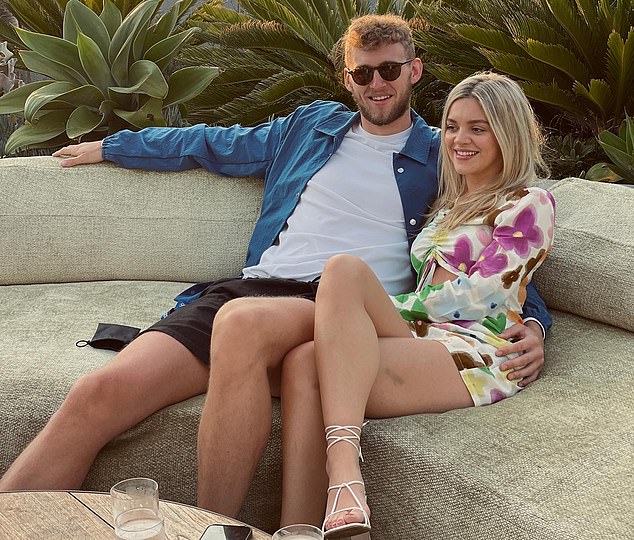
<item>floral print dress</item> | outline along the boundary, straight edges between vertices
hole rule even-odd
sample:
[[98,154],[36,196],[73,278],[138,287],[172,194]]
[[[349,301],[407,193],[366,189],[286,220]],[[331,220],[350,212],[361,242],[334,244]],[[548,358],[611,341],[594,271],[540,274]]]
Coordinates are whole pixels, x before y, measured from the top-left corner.
[[[550,192],[530,186],[507,196],[494,211],[449,231],[443,230],[437,223],[448,211],[441,211],[421,232],[412,245],[411,260],[418,277],[416,291],[392,297],[393,303],[404,319],[410,322],[413,334],[419,338],[439,341],[448,349],[476,406],[490,404],[515,394],[521,389],[517,381],[509,381],[499,365],[518,354],[497,358],[495,351],[508,342],[497,336],[505,329],[521,321],[520,315],[526,296],[526,286],[536,268],[542,263],[552,246],[554,223],[554,201]],[[454,280],[432,285],[432,278],[438,265],[456,275]]]

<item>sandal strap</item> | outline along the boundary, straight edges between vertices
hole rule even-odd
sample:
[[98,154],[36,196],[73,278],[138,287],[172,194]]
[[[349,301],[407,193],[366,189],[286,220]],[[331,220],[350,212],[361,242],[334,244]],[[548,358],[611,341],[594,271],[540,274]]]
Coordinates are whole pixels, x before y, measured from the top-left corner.
[[[353,490],[351,486],[356,485],[362,485],[365,490],[364,482],[355,480],[356,481],[352,481],[328,487],[328,492],[335,489],[337,490],[331,509],[324,520],[324,525],[331,516],[338,513],[353,510],[360,510],[364,519],[363,525],[369,525],[369,517],[362,504],[361,500]],[[352,506],[340,509],[336,509],[338,503],[342,492],[345,488],[352,496],[357,506]]]
[[[361,432],[361,428],[358,426],[348,426],[332,425],[326,427],[325,430],[327,444],[326,453],[334,445],[339,442],[345,442],[353,446],[358,453],[361,461],[364,461],[361,450],[360,440]],[[334,432],[343,431],[345,435],[335,435]]]

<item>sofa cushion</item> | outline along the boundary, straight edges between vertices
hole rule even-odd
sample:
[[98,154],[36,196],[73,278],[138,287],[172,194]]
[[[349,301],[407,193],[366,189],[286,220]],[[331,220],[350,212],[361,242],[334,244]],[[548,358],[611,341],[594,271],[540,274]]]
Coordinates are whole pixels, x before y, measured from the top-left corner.
[[[560,312],[554,312],[555,324],[546,343],[546,366],[542,377],[519,395],[488,407],[378,421],[373,419],[364,430],[364,473],[373,510],[373,540],[404,538],[570,539],[625,538],[633,526],[630,499],[622,494],[630,491],[633,411],[627,404],[634,376],[633,333]],[[37,433],[60,404],[74,380],[110,360],[114,353],[74,346],[76,340],[92,336],[98,322],[111,322],[146,327],[165,309],[184,284],[149,282],[98,282],[0,287],[0,301],[5,313],[0,319],[0,393],[3,405],[0,421],[0,474]],[[196,436],[203,396],[163,409],[106,446],[99,455],[83,488],[104,491],[120,479],[142,475],[158,479],[163,498],[194,504],[196,483]],[[280,507],[280,424],[278,400],[274,400],[274,424],[270,442],[242,513],[243,520],[270,531],[276,529]]]
[[567,179],[543,185],[553,192],[556,203],[556,221],[554,246],[541,268],[535,273],[534,280],[540,293],[550,308],[564,311],[634,331],[634,223],[632,215],[634,207],[634,189],[626,186],[609,185],[578,179]]

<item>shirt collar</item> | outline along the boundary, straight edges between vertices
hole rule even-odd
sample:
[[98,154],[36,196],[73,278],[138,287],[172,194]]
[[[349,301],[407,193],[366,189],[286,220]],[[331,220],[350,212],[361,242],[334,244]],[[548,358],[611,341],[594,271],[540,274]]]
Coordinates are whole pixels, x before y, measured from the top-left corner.
[[[438,128],[430,128],[424,120],[411,108],[412,126],[412,130],[410,136],[400,154],[408,157],[423,164],[427,163],[430,153],[432,137],[438,130]],[[358,111],[354,113],[348,110],[343,110],[334,113],[326,119],[315,126],[315,130],[335,138],[338,145],[354,123],[360,121],[360,114]]]

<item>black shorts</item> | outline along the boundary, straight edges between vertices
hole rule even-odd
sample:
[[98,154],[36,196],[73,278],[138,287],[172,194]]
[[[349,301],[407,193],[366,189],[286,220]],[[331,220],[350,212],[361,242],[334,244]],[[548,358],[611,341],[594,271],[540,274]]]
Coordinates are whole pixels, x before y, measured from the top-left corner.
[[209,366],[210,343],[213,321],[217,312],[224,304],[233,299],[245,297],[295,297],[308,299],[314,301],[317,289],[318,282],[304,282],[295,280],[272,278],[230,278],[216,281],[207,287],[198,299],[171,313],[165,318],[146,329],[143,333],[150,331],[160,331],[174,338],[186,347],[202,362]]

